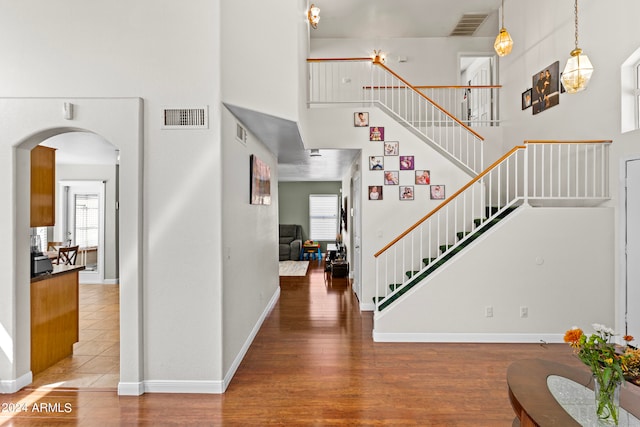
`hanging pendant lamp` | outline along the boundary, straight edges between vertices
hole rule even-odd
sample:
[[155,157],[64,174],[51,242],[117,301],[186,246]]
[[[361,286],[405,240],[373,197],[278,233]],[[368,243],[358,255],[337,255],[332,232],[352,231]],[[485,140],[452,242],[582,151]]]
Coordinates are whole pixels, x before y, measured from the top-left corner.
[[578,46],[578,0],[575,0],[574,12],[575,14],[575,49],[571,51],[570,56],[564,69],[562,76],[562,83],[568,93],[574,93],[585,90],[593,73],[594,69],[588,57],[582,53],[582,51]]
[[504,26],[504,0],[502,0],[502,6],[501,10],[502,18],[501,28],[495,40],[494,47],[497,54],[502,57],[508,55],[511,51],[513,47],[513,41],[510,35]]

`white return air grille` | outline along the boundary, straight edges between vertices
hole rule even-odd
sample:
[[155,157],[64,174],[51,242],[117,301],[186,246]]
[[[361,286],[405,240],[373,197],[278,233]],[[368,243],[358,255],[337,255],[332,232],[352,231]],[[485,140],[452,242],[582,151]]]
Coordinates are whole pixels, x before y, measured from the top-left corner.
[[163,129],[208,129],[208,118],[207,107],[202,108],[163,108]]

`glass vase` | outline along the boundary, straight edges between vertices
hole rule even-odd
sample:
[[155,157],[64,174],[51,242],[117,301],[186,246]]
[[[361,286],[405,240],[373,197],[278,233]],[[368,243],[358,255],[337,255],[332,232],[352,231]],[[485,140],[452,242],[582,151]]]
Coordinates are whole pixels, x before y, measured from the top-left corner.
[[619,419],[619,401],[621,382],[613,376],[600,374],[594,374],[594,390],[595,396],[596,414],[600,425],[612,425],[617,426]]

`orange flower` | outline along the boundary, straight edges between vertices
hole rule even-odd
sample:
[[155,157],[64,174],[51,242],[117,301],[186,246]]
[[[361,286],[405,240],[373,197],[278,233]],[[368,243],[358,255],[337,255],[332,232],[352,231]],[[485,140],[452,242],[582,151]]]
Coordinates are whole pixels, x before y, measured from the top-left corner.
[[583,334],[583,331],[579,328],[573,328],[565,332],[564,338],[564,342],[570,343],[572,347],[576,347],[577,346],[580,339]]
[[629,342],[634,340],[634,337],[630,335],[624,335],[623,337],[624,341]]

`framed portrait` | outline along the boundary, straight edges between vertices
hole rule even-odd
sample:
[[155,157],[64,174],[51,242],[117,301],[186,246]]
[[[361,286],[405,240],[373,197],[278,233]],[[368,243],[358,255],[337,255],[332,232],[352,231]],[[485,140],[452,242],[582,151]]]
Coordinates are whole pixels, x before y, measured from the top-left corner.
[[416,170],[415,173],[415,184],[418,185],[429,185],[430,183],[430,171],[428,170]]
[[556,61],[547,67],[532,76],[532,109],[534,115],[546,110],[547,109],[559,104],[559,76],[559,61]]
[[357,127],[368,127],[369,125],[369,113],[367,112],[358,112],[354,113],[354,126]]
[[414,156],[400,156],[400,170],[414,170]]
[[445,199],[445,186],[443,185],[431,185],[430,188],[430,199],[433,200],[440,200]]
[[381,186],[369,186],[368,189],[368,199],[371,200],[382,200],[383,198],[383,187]]
[[522,101],[521,99],[522,105],[522,110],[524,110],[530,107],[531,107],[532,88],[528,89],[522,93]]
[[387,185],[399,185],[399,171],[385,171],[384,174],[384,184]]
[[347,222],[348,214],[348,198],[346,195],[344,198],[344,205],[341,211],[342,224],[342,228],[346,231],[348,231],[347,228],[348,220]]
[[414,186],[400,186],[399,191],[399,196],[400,200],[414,200]]
[[384,155],[387,156],[395,156],[399,155],[399,142],[397,141],[385,141],[384,144]]
[[384,127],[380,127],[376,126],[374,127],[370,127],[369,136],[370,141],[384,141]]
[[383,156],[370,156],[369,159],[369,170],[383,170],[384,168],[384,160]]
[[270,170],[270,166],[255,155],[251,154],[250,157],[250,204],[255,205],[271,205],[270,189],[271,179]]

